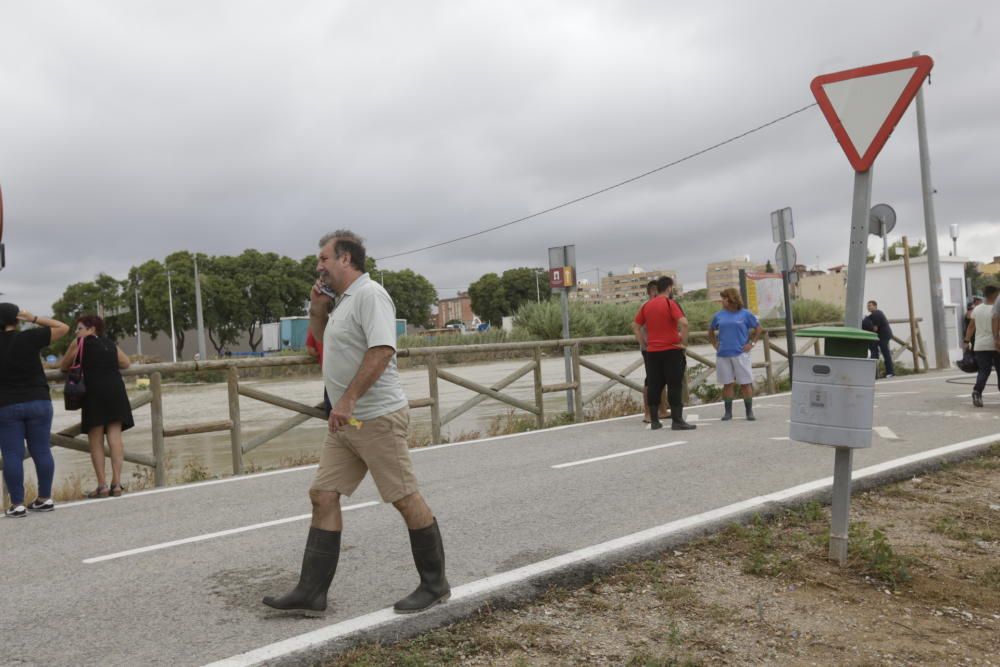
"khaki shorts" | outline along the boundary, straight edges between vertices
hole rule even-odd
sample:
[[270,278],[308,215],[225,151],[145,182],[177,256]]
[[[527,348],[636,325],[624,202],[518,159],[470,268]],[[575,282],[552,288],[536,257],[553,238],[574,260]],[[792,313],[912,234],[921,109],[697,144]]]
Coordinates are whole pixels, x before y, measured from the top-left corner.
[[409,420],[408,408],[404,407],[395,412],[364,422],[360,429],[350,426],[335,433],[327,432],[317,472],[310,489],[336,492],[346,496],[352,495],[369,469],[383,502],[392,503],[418,491],[417,483],[408,450],[407,435]]

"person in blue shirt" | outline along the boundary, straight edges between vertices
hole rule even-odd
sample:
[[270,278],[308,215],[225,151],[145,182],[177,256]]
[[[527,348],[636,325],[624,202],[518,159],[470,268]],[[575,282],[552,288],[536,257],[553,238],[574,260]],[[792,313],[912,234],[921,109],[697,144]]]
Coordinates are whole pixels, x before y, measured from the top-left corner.
[[747,420],[755,420],[752,407],[753,379],[750,351],[756,344],[762,329],[756,316],[744,307],[739,291],[734,288],[725,288],[721,293],[723,308],[713,316],[709,328],[709,340],[717,352],[717,361],[716,370],[718,383],[723,385],[723,395],[725,411],[722,421],[731,420],[735,384],[739,382],[745,407]]

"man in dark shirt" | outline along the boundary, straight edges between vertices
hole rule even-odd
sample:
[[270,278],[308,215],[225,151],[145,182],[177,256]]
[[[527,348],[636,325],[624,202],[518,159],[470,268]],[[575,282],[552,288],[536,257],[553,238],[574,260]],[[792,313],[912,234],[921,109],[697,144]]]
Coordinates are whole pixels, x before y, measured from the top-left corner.
[[[892,337],[892,332],[891,327],[884,313],[878,309],[878,305],[876,301],[872,300],[867,302],[867,309],[869,313],[869,318],[874,330],[878,336],[878,348],[884,360],[885,368],[885,377],[889,378],[894,377],[894,367],[892,357],[889,348],[889,342]],[[878,356],[876,353],[875,357],[877,360]]]

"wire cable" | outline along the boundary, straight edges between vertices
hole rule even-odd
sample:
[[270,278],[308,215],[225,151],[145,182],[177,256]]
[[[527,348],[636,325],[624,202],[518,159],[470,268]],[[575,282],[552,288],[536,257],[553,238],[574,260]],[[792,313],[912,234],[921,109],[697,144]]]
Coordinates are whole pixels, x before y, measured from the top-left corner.
[[376,258],[376,262],[412,254],[462,241],[520,223],[572,205],[597,196],[639,180],[707,153],[739,140],[783,121],[816,106],[814,102],[763,124],[668,163],[622,181],[568,201],[511,221],[448,240],[413,249]]

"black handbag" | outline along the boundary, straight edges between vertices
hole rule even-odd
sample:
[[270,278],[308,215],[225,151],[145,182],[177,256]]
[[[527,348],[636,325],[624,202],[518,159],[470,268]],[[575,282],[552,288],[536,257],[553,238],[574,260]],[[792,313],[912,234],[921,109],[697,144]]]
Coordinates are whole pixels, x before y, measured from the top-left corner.
[[73,364],[67,373],[67,379],[64,388],[64,405],[66,410],[72,411],[81,409],[86,395],[86,388],[82,365],[85,339],[82,337],[77,340],[77,353]]
[[970,348],[964,351],[962,359],[956,362],[957,367],[961,370],[967,373],[974,373],[978,372],[978,365],[976,361],[974,352],[970,345]]

